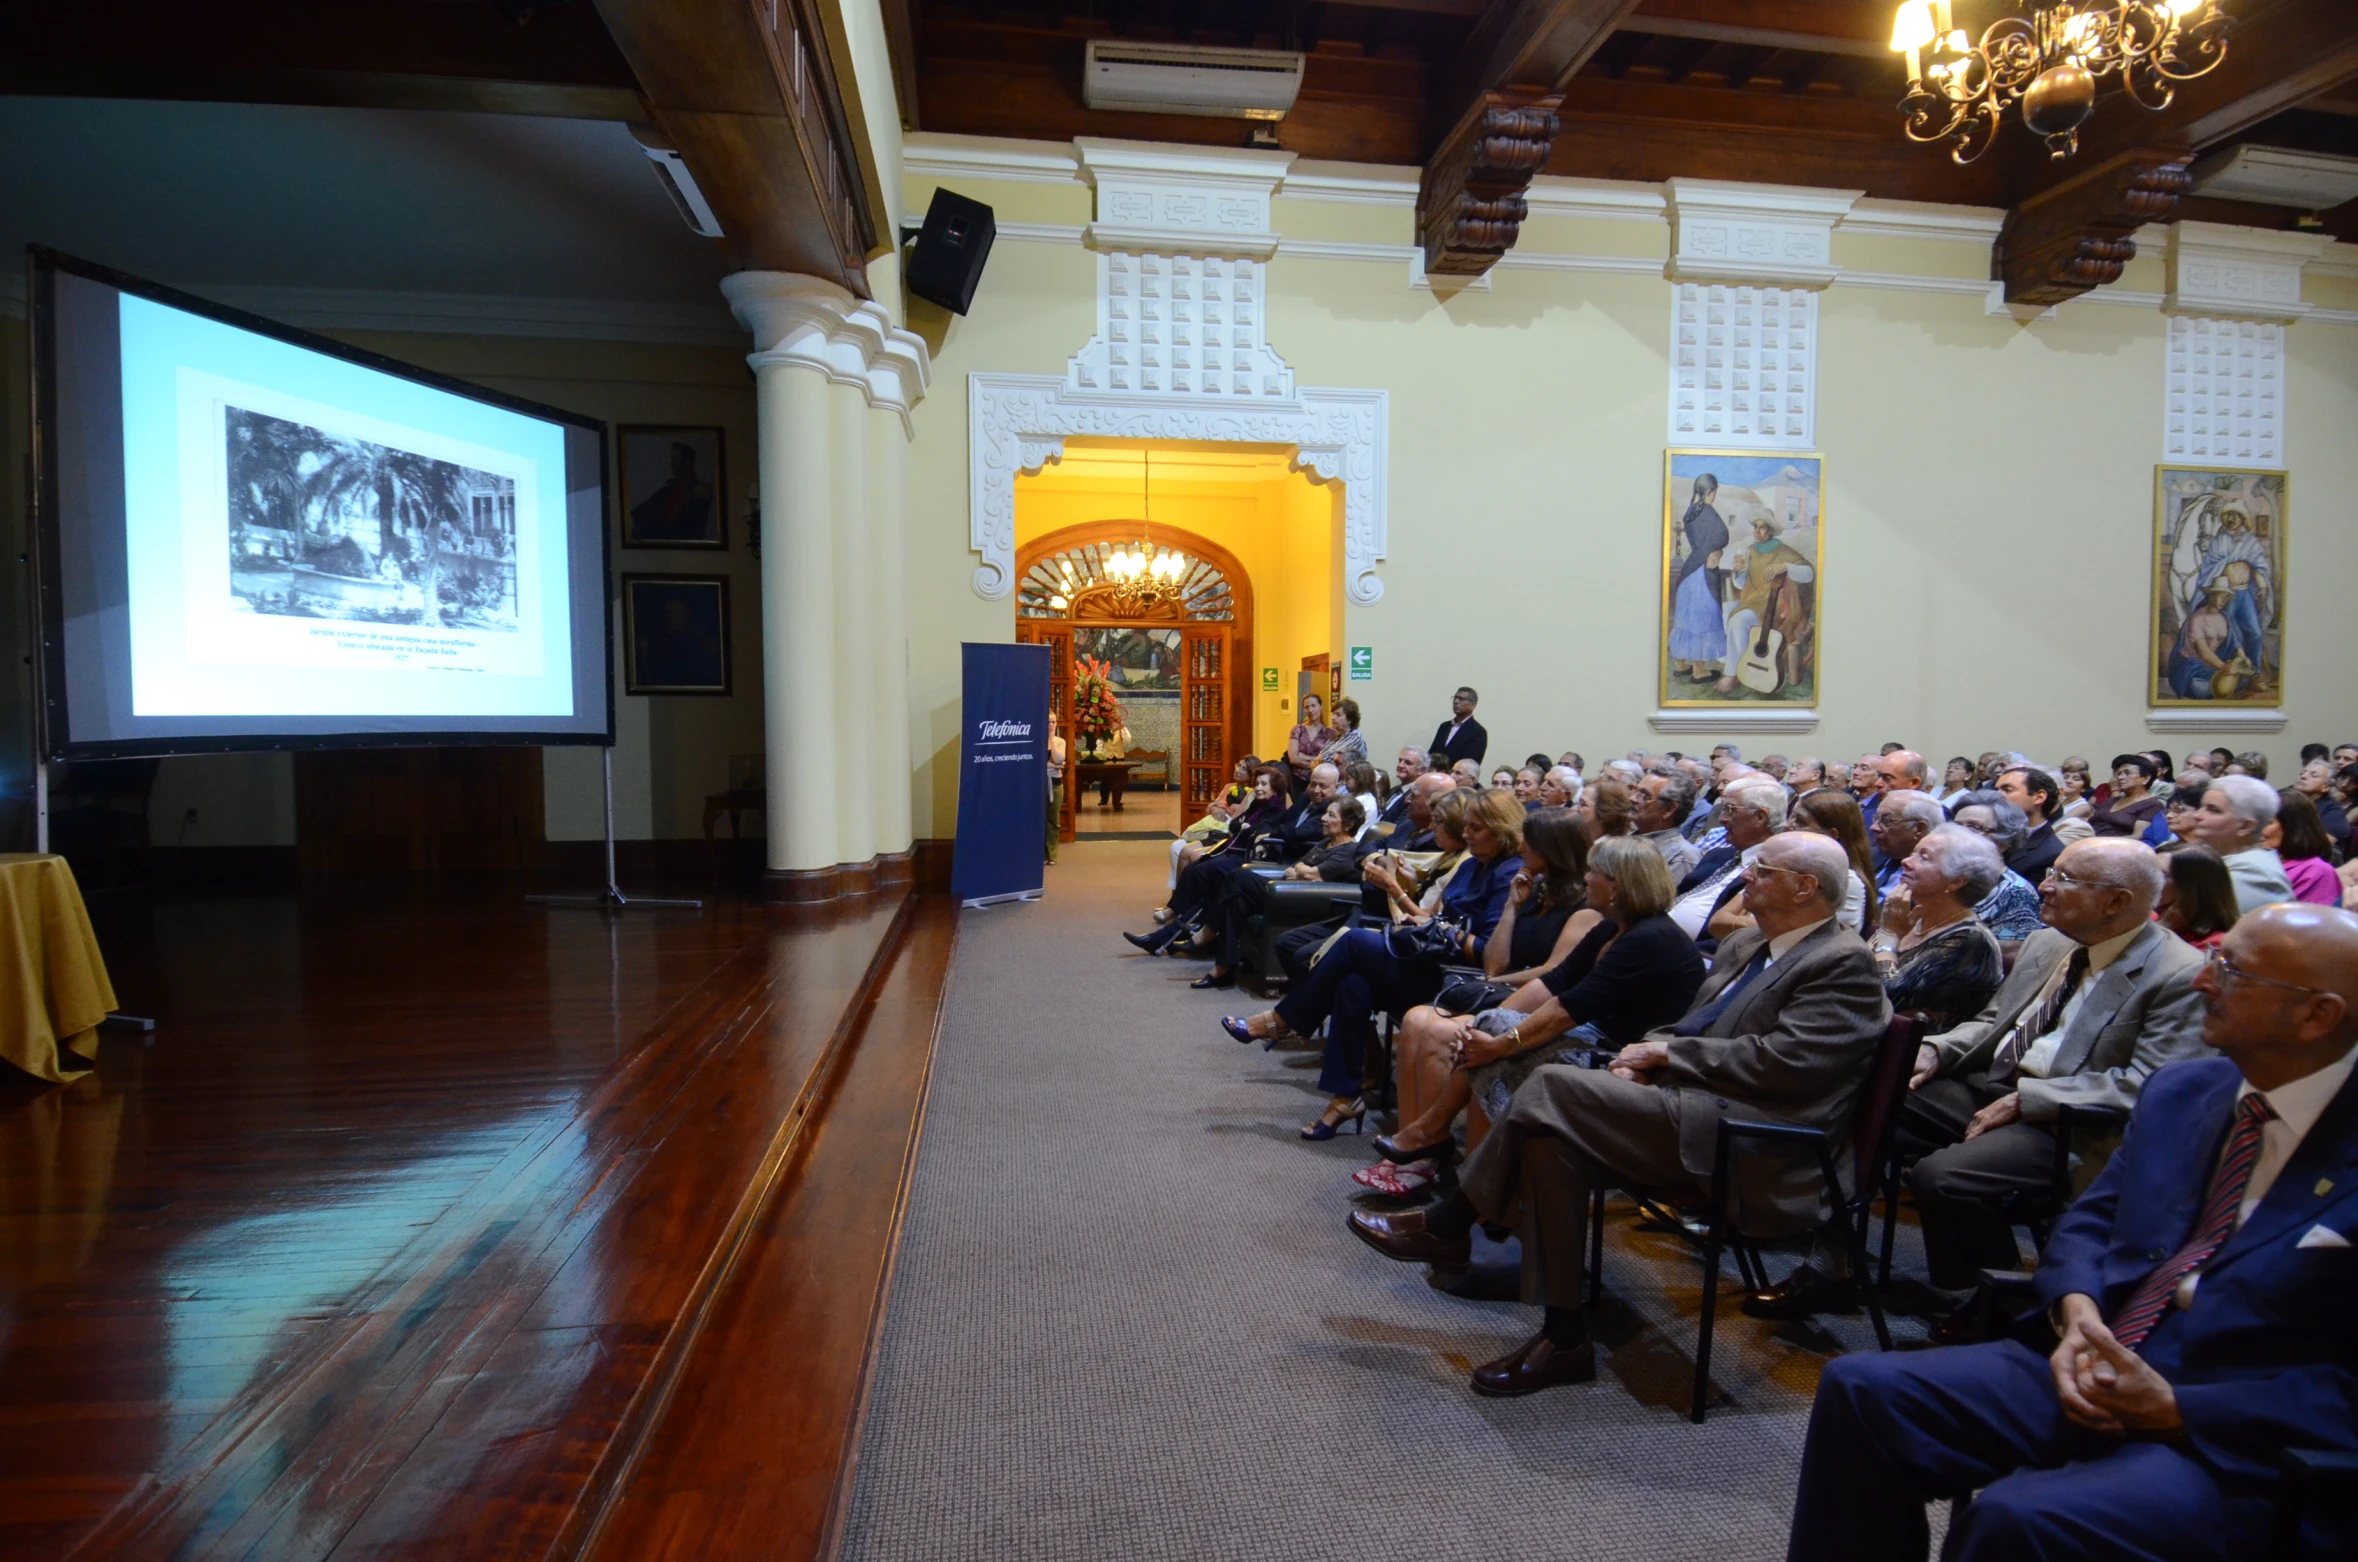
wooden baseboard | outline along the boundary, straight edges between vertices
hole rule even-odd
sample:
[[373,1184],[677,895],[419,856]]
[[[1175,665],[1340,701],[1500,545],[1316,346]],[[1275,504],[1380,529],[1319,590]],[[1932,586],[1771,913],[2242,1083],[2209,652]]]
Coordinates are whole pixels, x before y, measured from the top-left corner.
[[763,900],[772,904],[795,905],[816,904],[837,899],[841,892],[841,876],[839,867],[830,866],[822,869],[794,870],[768,869],[763,875],[761,893]]
[[915,888],[919,894],[948,894],[951,889],[954,860],[954,840],[942,838],[919,838],[914,842],[911,855]]
[[881,890],[890,890],[909,886],[914,880],[913,851],[904,850],[900,852],[881,854],[875,859],[877,887]]

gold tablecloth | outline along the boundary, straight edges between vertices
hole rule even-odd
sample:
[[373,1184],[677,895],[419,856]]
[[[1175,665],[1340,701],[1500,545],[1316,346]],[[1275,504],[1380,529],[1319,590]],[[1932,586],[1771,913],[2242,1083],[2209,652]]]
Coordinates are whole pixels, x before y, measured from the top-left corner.
[[58,1083],[81,1075],[83,1068],[69,1075],[59,1067],[61,1047],[91,1061],[97,1057],[96,1028],[117,1002],[78,887],[66,860],[55,855],[0,854],[0,1058],[41,1080]]

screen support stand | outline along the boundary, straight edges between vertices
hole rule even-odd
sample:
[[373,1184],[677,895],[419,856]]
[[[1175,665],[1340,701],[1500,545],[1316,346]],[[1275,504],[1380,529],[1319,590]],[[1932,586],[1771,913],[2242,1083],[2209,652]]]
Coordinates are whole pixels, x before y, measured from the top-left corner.
[[[47,761],[37,759],[34,768],[35,854],[47,855],[49,851],[49,769]],[[100,1023],[132,1027],[142,1032],[154,1032],[157,1022],[152,1018],[131,1015],[120,1011],[109,1011]]]
[[547,906],[615,910],[700,910],[703,903],[700,899],[672,899],[626,896],[617,884],[611,759],[613,750],[609,745],[601,750],[604,803],[605,886],[602,892],[589,895],[532,895],[525,897],[528,902]]

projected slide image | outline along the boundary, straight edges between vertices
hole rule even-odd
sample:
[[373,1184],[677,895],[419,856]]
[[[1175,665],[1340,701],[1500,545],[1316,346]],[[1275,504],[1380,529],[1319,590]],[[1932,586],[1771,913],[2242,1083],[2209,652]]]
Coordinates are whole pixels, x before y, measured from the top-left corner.
[[518,628],[515,479],[232,405],[223,405],[229,586],[238,606],[259,615],[511,632]]

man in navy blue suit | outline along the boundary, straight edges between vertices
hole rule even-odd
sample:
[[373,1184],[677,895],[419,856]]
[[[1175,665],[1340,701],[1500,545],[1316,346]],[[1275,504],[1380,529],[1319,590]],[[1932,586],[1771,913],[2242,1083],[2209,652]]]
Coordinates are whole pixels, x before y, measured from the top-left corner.
[[[2358,1089],[2349,1080],[2358,1051],[2358,915],[2312,905],[2277,905],[2241,920],[2194,983],[2206,1006],[2204,1040],[2225,1056],[2171,1063],[2148,1077],[2120,1152],[2059,1224],[2042,1257],[2036,1283],[2060,1342],[2047,1359],[2016,1341],[1838,1360],[1824,1374],[1812,1413],[1788,1562],[1889,1562],[1926,1556],[1926,1501],[1978,1493],[1953,1519],[1946,1562],[2079,1558],[2226,1559],[2266,1554],[2283,1447],[2358,1453]],[[2305,1543],[2318,1557],[2358,1555],[2348,1516],[2311,1514]]]

